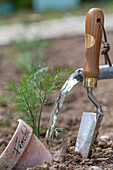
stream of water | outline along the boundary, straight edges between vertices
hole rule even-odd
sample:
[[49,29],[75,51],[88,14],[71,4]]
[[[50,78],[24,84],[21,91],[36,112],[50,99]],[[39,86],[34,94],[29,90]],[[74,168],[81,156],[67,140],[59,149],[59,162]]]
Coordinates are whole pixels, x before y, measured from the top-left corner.
[[50,119],[50,129],[47,130],[46,134],[46,138],[51,137],[53,130],[55,126],[55,124],[59,114],[59,112],[66,98],[66,97],[70,91],[73,87],[75,85],[81,81],[82,77],[80,76],[80,72],[83,72],[80,70],[76,70],[69,78],[62,87],[60,91],[59,96],[58,95],[57,101],[55,105],[54,110],[51,114]]

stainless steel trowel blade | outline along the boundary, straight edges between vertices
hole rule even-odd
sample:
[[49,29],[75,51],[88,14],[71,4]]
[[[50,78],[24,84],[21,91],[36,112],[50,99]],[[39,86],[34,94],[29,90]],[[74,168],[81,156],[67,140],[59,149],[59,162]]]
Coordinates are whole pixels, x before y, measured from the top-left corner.
[[83,115],[81,121],[79,130],[77,139],[76,143],[75,150],[76,151],[80,152],[82,157],[85,158],[87,158],[89,156],[91,149],[92,144],[94,141],[98,132],[99,127],[103,117],[103,114],[100,114],[88,112],[83,112]]

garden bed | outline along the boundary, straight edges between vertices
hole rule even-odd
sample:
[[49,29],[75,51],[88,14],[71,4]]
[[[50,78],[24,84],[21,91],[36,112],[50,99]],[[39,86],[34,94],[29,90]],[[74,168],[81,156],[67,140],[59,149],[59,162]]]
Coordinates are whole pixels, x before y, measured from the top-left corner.
[[[98,138],[93,147],[92,154],[90,159],[83,160],[78,153],[74,153],[74,148],[76,140],[80,122],[81,117],[83,112],[87,111],[91,112],[95,112],[95,108],[89,100],[87,96],[87,92],[85,88],[84,89],[81,82],[73,88],[66,100],[60,112],[56,125],[56,127],[61,128],[65,128],[69,131],[68,138],[58,141],[56,140],[50,150],[58,150],[62,144],[62,140],[65,140],[66,144],[66,154],[63,155],[63,159],[54,161],[51,165],[47,163],[40,167],[35,168],[33,169],[37,169],[42,167],[46,169],[65,169],[70,170],[77,169],[84,169],[86,170],[92,166],[97,166],[107,170],[108,169],[113,169],[113,120],[113,92],[112,94],[113,86],[113,80],[102,80],[98,82],[98,88],[94,90],[94,96],[98,99],[102,106],[104,115],[103,121],[101,125],[100,132]],[[52,45],[50,49],[46,49],[45,54],[45,63],[49,66],[53,67],[55,70],[59,66],[67,67],[66,66],[76,69],[83,67],[85,54],[84,41],[84,36],[73,37],[73,38],[53,40],[51,41]],[[1,128],[0,135],[0,155],[4,149],[7,145],[13,134],[17,126],[17,122],[16,121],[18,117],[13,108],[10,99],[8,102],[6,99],[0,103],[0,120],[5,118],[5,122],[0,123]],[[11,94],[5,91],[4,87],[8,82],[9,80],[13,80],[17,81],[21,77],[21,73],[13,62],[14,56],[8,57],[6,53],[3,52],[7,49],[12,48],[12,46],[5,47],[1,47],[0,62],[1,63],[0,68],[0,80],[1,84],[0,89],[0,96],[4,91],[8,97]],[[55,102],[49,105],[45,105],[42,115],[41,124],[41,128],[45,128],[49,127],[49,122],[50,114],[53,109]],[[59,92],[59,88],[55,93],[47,97],[52,100],[56,100]],[[108,33],[108,41],[112,47],[113,45],[112,33]],[[45,133],[46,135],[46,130],[41,131],[41,140],[44,141]],[[102,55],[100,58],[100,64],[104,64],[104,58]],[[113,49],[111,48],[110,55],[112,61]]]

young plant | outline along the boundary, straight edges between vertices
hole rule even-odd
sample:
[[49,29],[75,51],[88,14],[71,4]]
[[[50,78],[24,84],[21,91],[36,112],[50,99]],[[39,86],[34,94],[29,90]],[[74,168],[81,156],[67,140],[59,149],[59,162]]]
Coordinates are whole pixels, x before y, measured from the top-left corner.
[[49,140],[47,139],[46,141],[49,146],[48,149],[51,147],[55,139],[60,140],[61,136],[63,136],[63,134],[68,134],[68,131],[64,128],[56,128],[52,129],[52,136],[50,135],[51,131],[51,129],[49,129],[49,132],[48,137],[49,135],[51,140],[52,140],[50,144],[49,145]]
[[[33,129],[34,134],[39,138],[40,138],[40,124],[43,107],[46,102],[46,98],[49,94],[53,93],[55,89],[62,86],[66,78],[65,76],[70,73],[72,73],[72,70],[68,70],[67,68],[63,69],[64,68],[58,68],[56,72],[46,67],[40,67],[36,73],[26,76],[23,77],[18,83],[12,82],[6,87],[8,90],[13,92],[13,99],[16,103],[14,107],[20,113],[20,117],[26,121]],[[38,119],[38,124],[37,121],[37,117]]]

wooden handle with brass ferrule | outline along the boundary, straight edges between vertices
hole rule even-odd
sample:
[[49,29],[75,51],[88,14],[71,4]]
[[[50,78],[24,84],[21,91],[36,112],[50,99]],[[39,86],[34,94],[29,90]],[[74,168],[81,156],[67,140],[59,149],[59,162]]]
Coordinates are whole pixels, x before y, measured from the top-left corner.
[[100,47],[102,36],[102,31],[100,25],[99,26],[98,21],[101,21],[103,25],[104,23],[104,17],[103,13],[100,9],[96,8],[91,8],[87,14],[86,18],[85,31],[85,50],[86,48],[85,55],[85,61],[83,69],[83,76],[84,74],[83,83],[84,87],[91,87],[93,88],[97,86],[97,81],[99,74],[99,61]]

